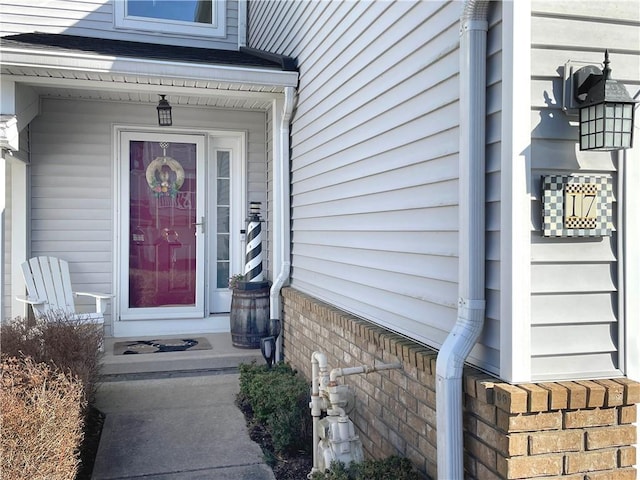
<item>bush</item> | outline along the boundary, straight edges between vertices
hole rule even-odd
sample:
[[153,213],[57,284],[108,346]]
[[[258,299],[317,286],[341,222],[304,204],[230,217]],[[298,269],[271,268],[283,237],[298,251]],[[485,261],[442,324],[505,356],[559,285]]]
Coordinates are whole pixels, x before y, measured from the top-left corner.
[[312,480],[418,480],[419,476],[408,459],[396,456],[392,456],[381,460],[370,460],[360,463],[351,463],[348,468],[341,462],[332,463],[331,468],[323,472],[317,472],[312,475]]
[[73,319],[62,313],[51,313],[39,320],[17,318],[10,322],[2,324],[0,332],[1,351],[3,355],[10,357],[29,357],[36,363],[44,362],[80,379],[84,388],[84,397],[87,402],[93,402],[99,371],[100,348],[103,340],[101,328],[96,325],[84,322],[80,319]]
[[311,450],[311,419],[308,405],[310,392],[310,386],[305,379],[285,363],[276,364],[270,369],[265,365],[258,366],[254,363],[250,364],[244,364],[240,366],[240,391],[238,399],[239,403],[248,403],[252,410],[254,416],[254,420],[264,425],[272,438],[273,446],[276,453],[289,453],[301,450]]
[[1,326],[0,334],[2,371],[2,383],[1,408],[3,419],[1,442],[2,450],[2,471],[6,478],[14,480],[29,479],[75,479],[79,466],[84,424],[90,412],[89,406],[94,398],[99,370],[99,349],[102,344],[102,332],[94,325],[70,319],[63,314],[49,316],[40,320],[16,319]]
[[82,439],[83,412],[85,405],[82,385],[76,381],[69,375],[54,369],[43,363],[37,364],[29,358],[18,359],[3,356],[1,363],[2,371],[0,397],[0,408],[3,422],[1,439],[2,453],[1,465],[4,478],[15,480],[27,479],[32,480],[71,480],[75,478],[79,460],[77,451]]

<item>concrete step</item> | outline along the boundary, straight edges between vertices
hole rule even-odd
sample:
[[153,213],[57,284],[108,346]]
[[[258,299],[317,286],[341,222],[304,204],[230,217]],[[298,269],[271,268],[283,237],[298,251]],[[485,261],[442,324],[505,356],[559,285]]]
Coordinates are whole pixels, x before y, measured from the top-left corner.
[[104,352],[101,362],[101,375],[103,380],[108,380],[113,377],[157,376],[204,372],[210,373],[236,371],[240,364],[255,361],[260,365],[265,362],[260,349],[249,349],[237,348],[232,345],[230,333],[188,335],[188,338],[205,337],[211,345],[213,349],[179,352],[171,352],[125,355],[114,355],[114,343],[124,341],[149,340],[185,337],[177,335],[152,337],[120,338],[106,338],[104,342]]

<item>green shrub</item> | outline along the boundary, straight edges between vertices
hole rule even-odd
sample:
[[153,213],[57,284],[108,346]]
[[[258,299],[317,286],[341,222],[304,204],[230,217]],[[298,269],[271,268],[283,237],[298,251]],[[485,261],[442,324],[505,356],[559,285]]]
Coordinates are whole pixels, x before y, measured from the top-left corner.
[[370,460],[360,463],[352,463],[347,467],[341,462],[332,463],[331,467],[324,472],[317,472],[312,475],[312,480],[419,480],[419,476],[408,459],[396,456],[392,456],[385,459],[379,460]]
[[308,405],[310,392],[310,386],[305,379],[285,363],[276,364],[270,369],[265,366],[253,363],[240,365],[240,390],[238,401],[247,403],[253,412],[254,420],[264,425],[271,436],[274,448],[277,453],[288,453],[311,448],[311,419]]

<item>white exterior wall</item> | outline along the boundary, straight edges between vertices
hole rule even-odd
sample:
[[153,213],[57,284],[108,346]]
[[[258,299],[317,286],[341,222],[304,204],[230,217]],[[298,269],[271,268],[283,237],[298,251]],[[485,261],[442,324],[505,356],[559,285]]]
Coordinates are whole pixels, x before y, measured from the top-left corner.
[[[458,68],[459,20],[462,3],[456,2],[254,2],[249,5],[249,46],[297,57],[301,76],[298,102],[292,118],[292,286],[346,310],[429,345],[439,348],[455,321],[457,309],[458,241]],[[495,372],[498,364],[494,333],[488,333],[472,354],[472,361]]]
[[[114,292],[114,233],[115,201],[113,135],[112,124],[131,125],[157,128],[155,106],[100,102],[44,99],[42,103],[42,114],[32,123],[31,210],[31,256],[44,255],[58,256],[69,261],[74,289],[81,291]],[[251,179],[248,183],[248,198],[266,198],[266,178],[258,178],[264,170],[266,141],[265,136],[265,114],[261,112],[235,111],[173,107],[174,118],[180,118],[183,129],[246,131],[248,140],[248,169]],[[89,311],[91,306],[87,304],[80,308]]]
[[[571,60],[602,64],[605,48],[609,48],[613,78],[626,83],[632,97],[638,93],[640,85],[640,9],[637,2],[577,2],[533,1],[531,24],[532,39],[531,120],[532,125],[531,158],[532,163],[531,244],[531,366],[532,380],[589,378],[618,375],[626,370],[620,350],[624,342],[624,309],[620,307],[620,276],[623,270],[618,263],[620,238],[625,227],[614,212],[614,231],[611,237],[554,239],[542,237],[540,215],[540,176],[552,174],[595,174],[608,176],[612,179],[616,201],[613,206],[615,212],[619,203],[617,153],[579,152],[577,144],[577,127],[570,125],[568,118],[562,110],[562,75],[565,62]],[[637,295],[637,286],[627,285],[627,295]],[[636,208],[633,204],[627,203],[627,208]],[[636,146],[639,140],[636,129]]]
[[226,36],[222,38],[211,38],[129,30],[115,28],[114,17],[114,2],[123,0],[7,0],[0,3],[0,17],[3,21],[0,35],[39,32],[154,43],[177,44],[184,46],[237,50],[238,44],[238,0],[226,0]]

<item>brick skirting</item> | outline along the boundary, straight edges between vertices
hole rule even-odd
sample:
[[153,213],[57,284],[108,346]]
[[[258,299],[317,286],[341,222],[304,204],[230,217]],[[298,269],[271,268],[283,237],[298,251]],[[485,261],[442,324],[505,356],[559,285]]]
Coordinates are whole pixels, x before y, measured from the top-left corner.
[[[466,367],[464,377],[464,434],[466,479],[490,480],[501,479],[635,480],[637,428],[633,425],[637,418],[637,405],[640,401],[640,383],[625,379],[540,383],[513,386],[470,367]],[[435,366],[437,352],[380,327],[353,316],[292,288],[284,288],[283,293],[283,340],[285,360],[309,378],[311,374],[311,354],[317,350],[326,354],[330,368],[402,361],[403,369],[344,377],[345,382],[355,388],[356,408],[351,416],[369,458],[382,458],[394,454],[408,457],[423,475],[433,478],[437,477]]]

